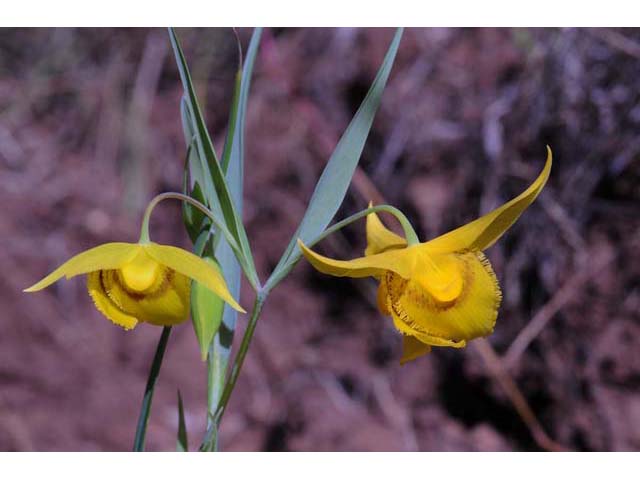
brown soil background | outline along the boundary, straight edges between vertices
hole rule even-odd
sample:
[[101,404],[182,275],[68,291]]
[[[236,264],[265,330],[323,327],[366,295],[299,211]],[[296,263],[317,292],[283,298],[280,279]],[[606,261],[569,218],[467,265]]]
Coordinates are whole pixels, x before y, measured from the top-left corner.
[[[373,194],[367,180],[413,220],[422,239],[430,238],[474,218],[520,192],[542,167],[547,143],[554,149],[555,161],[548,187],[512,230],[488,252],[506,295],[491,345],[502,358],[523,331],[533,332],[524,352],[505,365],[548,435],[571,450],[639,450],[640,437],[640,31],[568,29],[409,29],[405,33],[393,71],[361,162],[362,169],[337,218],[362,209]],[[0,450],[128,450],[131,446],[146,375],[160,330],[144,324],[129,334],[110,324],[93,307],[82,280],[62,281],[42,293],[26,295],[21,290],[79,251],[107,241],[136,241],[144,204],[157,192],[180,189],[184,152],[179,113],[180,83],[165,31],[149,29],[0,29],[0,408]],[[303,262],[270,296],[222,428],[223,448],[230,450],[536,450],[540,448],[486,364],[476,341],[463,351],[436,349],[431,355],[400,368],[399,336],[372,304],[373,281],[337,279],[320,275]],[[244,216],[261,278],[270,272],[294,231],[325,162],[368,88],[393,33],[388,29],[266,29],[259,53],[248,108]],[[191,444],[200,440],[205,420],[205,373],[190,322],[174,329],[156,393],[148,436],[149,450],[173,450],[177,426],[176,389],[183,393]],[[179,30],[219,152],[222,145],[236,61],[233,33],[227,29]],[[155,240],[189,247],[177,204],[166,203],[155,213],[151,230]],[[363,222],[322,244],[322,252],[340,258],[358,256],[364,247]],[[251,289],[243,288],[243,305],[252,302]],[[251,31],[239,31],[245,47]]]

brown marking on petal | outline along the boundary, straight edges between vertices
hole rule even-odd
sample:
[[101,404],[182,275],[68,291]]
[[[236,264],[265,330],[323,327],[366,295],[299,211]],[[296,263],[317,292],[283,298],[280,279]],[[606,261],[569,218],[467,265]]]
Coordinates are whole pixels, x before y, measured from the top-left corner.
[[[450,254],[450,259],[456,262],[456,268],[461,276],[462,282],[460,294],[453,302],[439,302],[420,286],[416,281],[406,280],[392,272],[388,272],[380,279],[384,284],[387,295],[387,303],[396,320],[418,333],[422,333],[440,339],[457,342],[468,340],[463,333],[456,334],[444,331],[437,333],[431,330],[443,328],[445,324],[438,324],[432,323],[441,314],[456,316],[457,309],[451,310],[455,306],[463,306],[471,300],[477,281],[486,282],[484,272],[488,275],[490,281],[493,285],[493,305],[489,309],[495,313],[491,330],[495,324],[495,319],[501,303],[502,295],[497,278],[487,258],[481,252],[468,250]],[[488,335],[491,331],[482,333],[482,337]],[[478,269],[477,260],[482,265]]]
[[101,287],[104,291],[106,295],[111,301],[115,305],[123,312],[127,313],[118,296],[113,293],[112,290],[113,279],[116,271],[114,270],[100,270],[100,281]]
[[[410,302],[425,310],[429,310],[439,313],[449,310],[466,299],[473,283],[475,274],[469,263],[469,254],[476,256],[477,252],[463,252],[453,254],[461,263],[462,288],[460,295],[450,302],[442,302],[437,300],[415,282],[407,281],[393,272],[387,272],[383,280],[387,289],[390,307],[397,316],[406,324],[417,331],[436,337],[457,342],[459,339],[447,338],[427,328],[421,323],[410,317],[402,305],[401,300]],[[484,260],[483,266],[489,263],[483,255]]]
[[[175,274],[173,270],[165,267],[162,273],[163,277],[160,283],[156,289],[150,292],[144,293],[133,291],[127,287],[121,279],[120,274],[118,270],[104,270],[100,271],[100,286],[112,303],[120,310],[127,315],[131,315],[124,306],[119,296],[125,295],[134,302],[139,303],[143,300],[156,298],[164,294],[171,286],[171,282]],[[117,285],[119,288],[117,295],[113,290],[112,285]]]
[[[460,261],[461,267],[460,275],[462,276],[462,289],[459,295],[455,299],[448,302],[439,301],[414,282],[408,282],[403,285],[402,290],[397,296],[397,302],[403,296],[417,305],[437,311],[442,312],[449,310],[457,304],[465,300],[473,283],[475,274],[469,263],[469,258],[466,257],[467,253],[474,255],[477,254],[470,252],[452,254]],[[390,279],[398,275],[392,272],[387,272],[386,280],[390,283]],[[488,265],[488,260],[481,253],[482,257],[483,265]],[[489,264],[488,270],[493,273]],[[494,279],[496,274],[493,274]]]
[[388,304],[393,313],[405,323],[413,328],[415,328],[413,324],[416,323],[411,320],[399,301],[405,292],[406,287],[409,282],[393,272],[387,271],[384,280],[388,298]]
[[111,271],[112,270],[100,270],[98,275],[100,288],[105,295],[105,296],[112,304],[116,308],[126,315],[133,316],[130,312],[128,312],[123,308],[122,304],[118,301],[110,294],[110,290],[106,288],[105,282],[103,276],[104,273]]

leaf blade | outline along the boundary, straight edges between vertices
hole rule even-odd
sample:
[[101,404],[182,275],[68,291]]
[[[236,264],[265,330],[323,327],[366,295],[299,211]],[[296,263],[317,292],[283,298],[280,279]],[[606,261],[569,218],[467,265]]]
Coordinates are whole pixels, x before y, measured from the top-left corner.
[[332,220],[343,201],[365,145],[398,49],[403,30],[397,29],[379,70],[365,98],[338,143],[317,183],[304,216],[282,257],[264,288],[271,289],[290,270],[301,255],[295,244],[299,238],[306,243],[319,236]]
[[[183,86],[191,111],[198,151],[206,161],[215,192],[218,201],[227,227],[238,243],[249,268],[249,279],[251,283],[257,286],[259,282],[255,270],[255,266],[245,229],[235,207],[223,172],[217,157],[200,108],[185,57],[177,37],[173,29],[169,28],[170,39]],[[211,202],[216,201],[212,197]]]
[[[253,32],[247,53],[246,61],[239,72],[234,95],[234,104],[231,109],[228,139],[223,154],[223,167],[226,167],[226,177],[233,200],[240,214],[243,208],[244,148],[244,129],[248,97],[253,69],[261,37],[261,29],[257,28]],[[237,317],[237,312],[223,306],[222,322],[210,348],[208,362],[210,388],[208,401],[210,414],[216,409],[225,383],[225,375],[230,356]],[[215,250],[215,254],[232,295],[239,299],[241,283],[240,268],[227,242],[222,237]],[[210,448],[215,447],[216,442],[212,442]],[[209,421],[208,428],[213,428]]]
[[[194,329],[200,349],[202,360],[206,360],[209,347],[220,326],[222,319],[224,303],[221,298],[214,294],[207,288],[203,284],[193,281],[191,291],[191,316]],[[213,258],[204,255],[203,259],[213,267],[220,270],[220,268]],[[208,235],[208,232],[204,231],[202,235]],[[229,249],[231,257],[234,253]],[[238,298],[233,292],[234,298]]]
[[179,389],[177,394],[178,398],[178,426],[177,441],[176,450],[180,452],[188,452],[188,438],[186,424],[184,416],[183,400]]

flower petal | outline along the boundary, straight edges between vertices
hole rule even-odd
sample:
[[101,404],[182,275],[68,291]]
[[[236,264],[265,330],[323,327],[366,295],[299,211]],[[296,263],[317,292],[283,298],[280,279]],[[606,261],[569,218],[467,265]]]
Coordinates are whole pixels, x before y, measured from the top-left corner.
[[224,278],[221,273],[199,257],[187,251],[173,246],[161,245],[155,243],[143,244],[147,253],[153,258],[160,263],[191,279],[200,283],[219,296],[232,307],[236,310],[242,313],[247,313],[235,300],[230,293],[227,286]]
[[552,151],[547,147],[548,156],[543,170],[532,184],[522,194],[489,213],[469,223],[421,245],[433,253],[456,252],[466,250],[482,251],[489,247],[502,236],[507,229],[511,227],[523,212],[536,198],[546,183],[552,166]]
[[[469,340],[490,334],[493,330],[502,296],[496,277],[486,257],[480,251],[433,256],[434,267],[426,270],[432,276],[435,269],[439,269],[445,272],[454,268],[458,269],[463,286],[455,297],[441,297],[433,294],[433,288],[426,288],[424,278],[405,280],[389,272],[382,280],[388,293],[388,304],[393,316],[395,326],[403,333],[414,336],[424,343],[437,346],[448,346],[461,347]],[[435,278],[436,286],[442,279]],[[416,272],[422,272],[422,267]]]
[[117,269],[134,257],[139,250],[140,244],[122,243],[117,242],[104,244],[85,251],[73,257],[44,278],[32,286],[24,290],[26,292],[34,292],[45,288],[60,279],[64,276],[68,279],[80,274],[84,274],[100,270]]
[[456,341],[421,332],[414,329],[408,325],[394,312],[392,312],[392,317],[394,325],[398,331],[404,335],[414,337],[423,343],[433,346],[459,348],[463,348],[467,345],[465,340]]
[[359,278],[371,276],[381,276],[387,271],[392,271],[404,278],[410,278],[412,273],[418,251],[416,250],[420,245],[412,247],[387,251],[379,254],[362,257],[347,261],[335,260],[318,254],[306,247],[302,241],[298,238],[298,244],[303,254],[312,265],[318,270],[323,273],[335,276],[341,277],[345,276],[355,278]]
[[[388,250],[406,247],[407,243],[406,240],[385,227],[378,216],[375,212],[367,215],[366,224],[367,246],[365,252],[365,256],[374,255]],[[370,202],[369,207],[373,206]]]
[[377,293],[377,305],[380,312],[384,315],[391,316],[391,311],[389,310],[388,299],[388,293],[384,282],[380,281]]
[[138,324],[138,319],[124,312],[118,305],[114,303],[108,295],[101,280],[101,271],[90,272],[87,276],[87,285],[88,291],[94,302],[96,307],[101,313],[115,324],[120,326],[127,330],[133,329]]
[[169,268],[162,266],[162,274],[152,289],[142,292],[131,290],[124,282],[122,271],[118,270],[108,270],[99,272],[102,287],[109,298],[119,309],[127,314],[135,317],[140,321],[156,325],[165,326],[175,325],[186,321],[189,314],[191,279]]
[[400,361],[401,365],[427,354],[431,352],[431,346],[424,343],[412,336],[406,335],[402,335],[403,344],[402,345],[403,352]]

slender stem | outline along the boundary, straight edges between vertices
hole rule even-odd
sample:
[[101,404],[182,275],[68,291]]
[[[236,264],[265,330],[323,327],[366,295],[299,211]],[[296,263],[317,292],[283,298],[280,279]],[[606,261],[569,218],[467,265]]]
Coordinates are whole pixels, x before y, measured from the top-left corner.
[[253,306],[253,309],[240,346],[237,354],[234,359],[227,382],[226,382],[215,412],[212,417],[210,424],[200,449],[206,451],[215,449],[213,447],[217,441],[217,431],[236,383],[249,347],[255,331],[256,325],[266,298],[266,294],[262,291],[259,291]]
[[133,451],[144,451],[144,446],[146,430],[151,407],[155,384],[160,370],[168,341],[171,331],[171,327],[164,327],[161,336],[159,340],[151,367],[148,378],[142,403],[133,446]]
[[370,207],[350,216],[326,229],[326,230],[308,245],[310,247],[314,245],[329,235],[361,218],[373,213],[381,211],[389,213],[395,216],[402,226],[408,246],[419,244],[419,240],[415,231],[406,216],[398,209],[389,205],[379,205],[377,206]]
[[223,353],[223,348],[220,341],[218,333],[209,347],[209,354],[207,359],[208,373],[208,381],[207,424],[207,429],[216,428],[216,434],[213,441],[210,446],[213,451],[218,451],[219,439],[217,435],[217,428],[213,424],[213,420],[217,406],[220,400],[222,392],[224,388],[228,359],[228,353]]
[[207,429],[211,426],[212,420],[219,397],[219,393],[221,390],[220,385],[225,375],[220,376],[218,370],[214,357],[213,346],[213,340],[209,347],[207,359],[207,377],[208,381],[207,398],[207,424],[206,422]]
[[[308,248],[313,246],[331,234],[361,218],[366,216],[371,213],[383,211],[394,215],[401,225],[403,229],[408,246],[417,245],[419,242],[417,235],[410,222],[402,212],[393,206],[387,205],[377,205],[379,206],[370,207],[350,216],[326,229],[323,233],[307,244]],[[281,281],[282,281],[300,258],[299,254],[295,255],[292,253],[282,267],[275,270],[271,275],[263,287],[263,291],[268,293]]]
[[254,303],[253,309],[238,352],[233,362],[229,378],[224,388],[214,416],[214,422],[219,423],[225,410],[231,394],[234,388],[245,358],[257,324],[258,319],[265,301],[265,297],[258,295]]
[[149,242],[149,223],[151,214],[154,208],[162,201],[168,199],[174,199],[186,202],[197,208],[211,219],[215,226],[221,230],[227,239],[231,247],[235,250],[239,249],[238,244],[223,223],[218,220],[213,213],[205,205],[191,197],[177,192],[164,192],[154,197],[148,204],[143,217],[139,243]]
[[260,283],[255,269],[248,266],[246,257],[243,251],[239,246],[235,238],[229,231],[224,223],[220,221],[207,207],[198,201],[186,195],[175,192],[165,192],[154,197],[150,202],[146,208],[142,223],[139,243],[149,243],[149,224],[151,213],[157,204],[166,199],[174,199],[186,202],[197,208],[211,219],[212,223],[220,230],[233,250],[249,281],[256,292],[260,287]]
[[[211,413],[211,405],[213,398],[209,398],[209,409],[210,421],[200,450],[209,451],[216,449],[218,428],[237,380],[254,334],[258,319],[269,291],[279,282],[280,278],[270,278],[264,288],[257,291],[257,296],[238,352],[233,362],[228,380],[225,384],[214,414]],[[308,245],[311,246],[343,227],[371,213],[382,211],[392,214],[398,219],[402,226],[409,246],[419,243],[415,231],[406,217],[400,210],[388,205],[380,205],[374,207],[370,207],[347,218],[335,224],[320,235]],[[210,380],[213,373],[210,369]]]

